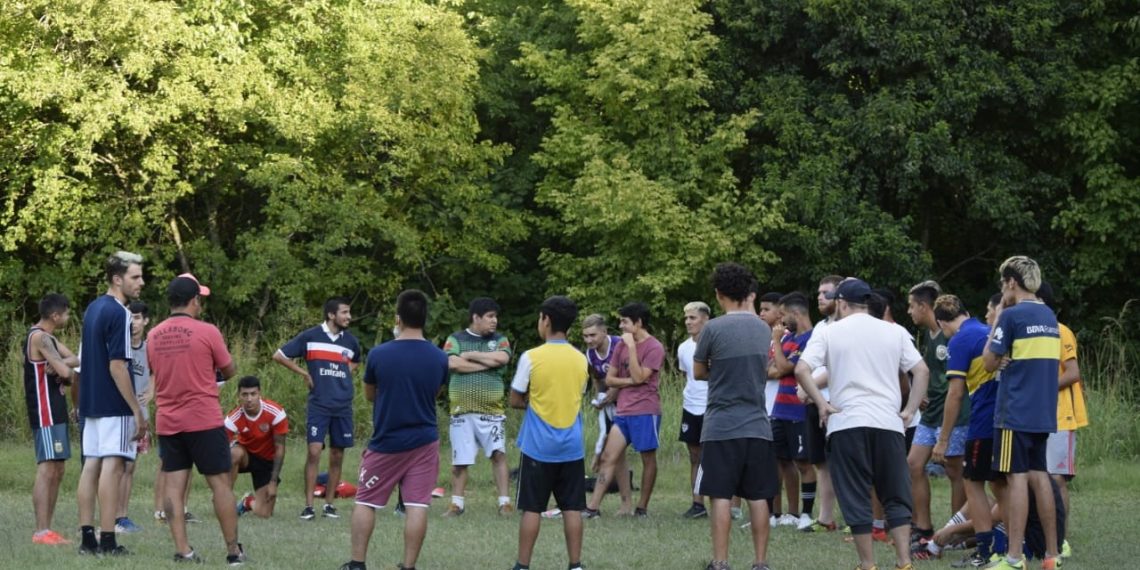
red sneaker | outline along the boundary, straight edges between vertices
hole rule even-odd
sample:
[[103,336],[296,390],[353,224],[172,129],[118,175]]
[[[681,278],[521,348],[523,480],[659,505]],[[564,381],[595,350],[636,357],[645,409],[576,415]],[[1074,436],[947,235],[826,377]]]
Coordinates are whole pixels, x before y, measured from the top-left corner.
[[72,543],[51,529],[48,529],[35,533],[32,540],[34,544],[53,545],[66,545]]

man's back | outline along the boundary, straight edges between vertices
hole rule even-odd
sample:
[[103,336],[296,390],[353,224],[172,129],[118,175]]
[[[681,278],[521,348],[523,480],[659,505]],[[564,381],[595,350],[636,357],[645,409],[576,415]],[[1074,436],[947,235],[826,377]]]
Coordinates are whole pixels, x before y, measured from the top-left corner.
[[899,373],[910,370],[922,360],[907,331],[898,325],[877,319],[865,313],[853,313],[821,330],[817,327],[801,359],[813,368],[824,365],[828,366],[831,403],[842,411],[829,416],[827,430],[829,434],[855,427],[869,427],[904,433],[904,427],[898,413],[901,408],[901,390],[899,384]]
[[393,340],[373,348],[369,353],[364,379],[365,383],[376,387],[376,397],[373,409],[374,430],[368,449],[381,453],[395,453],[412,449],[438,440],[435,400],[440,388],[446,384],[448,377],[447,354],[426,340]]
[[[529,394],[529,404],[525,413],[518,441],[521,450],[530,457],[545,462],[563,462],[584,458],[580,415],[581,397],[587,383],[587,362],[582,353],[565,341],[549,341],[543,345],[527,351],[519,361],[519,372],[513,385],[515,390]],[[526,379],[519,379],[524,374]]]
[[84,314],[80,360],[82,364],[81,374],[79,416],[87,417],[129,416],[133,414],[130,407],[119,392],[110,373],[109,364],[112,359],[128,361],[132,358],[131,345],[130,311],[112,295],[102,295],[90,304]]
[[147,339],[148,359],[153,377],[158,415],[157,434],[162,435],[198,431],[221,427],[223,423],[216,382],[218,370],[225,368],[233,362],[217,327],[188,316],[176,315],[165,320],[149,332]]
[[990,344],[990,352],[1011,358],[1009,364],[1003,368],[999,377],[995,415],[995,427],[1033,433],[1053,433],[1056,429],[1056,413],[1058,390],[1058,375],[1061,346],[1059,326],[1053,311],[1040,301],[1023,301],[1002,311]]
[[701,332],[693,360],[707,363],[709,368],[708,386],[708,400],[702,433],[701,442],[743,438],[757,438],[771,440],[772,436],[765,403],[765,390],[767,378],[767,356],[772,330],[752,313],[728,313],[709,321]]

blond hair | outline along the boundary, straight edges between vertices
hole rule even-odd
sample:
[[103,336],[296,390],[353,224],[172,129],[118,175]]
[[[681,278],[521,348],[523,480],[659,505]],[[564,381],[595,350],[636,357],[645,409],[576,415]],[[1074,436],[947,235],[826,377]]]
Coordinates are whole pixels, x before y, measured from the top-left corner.
[[587,329],[593,327],[601,327],[603,330],[607,328],[606,324],[606,320],[604,316],[600,314],[595,313],[584,317],[582,324],[582,329]]
[[685,304],[683,311],[686,313],[692,311],[696,311],[702,313],[707,316],[711,316],[711,311],[709,307],[706,303],[699,301],[695,301]]
[[1042,282],[1041,270],[1037,262],[1026,256],[1014,256],[1005,260],[999,268],[999,272],[1003,281],[1007,279],[1014,279],[1022,288],[1031,293],[1036,293],[1040,287]]

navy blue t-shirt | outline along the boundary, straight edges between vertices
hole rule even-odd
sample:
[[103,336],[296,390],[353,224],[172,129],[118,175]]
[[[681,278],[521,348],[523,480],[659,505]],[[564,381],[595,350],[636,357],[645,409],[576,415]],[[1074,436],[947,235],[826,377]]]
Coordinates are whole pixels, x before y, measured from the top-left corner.
[[79,416],[88,417],[133,416],[130,407],[121,394],[110,373],[110,360],[128,360],[127,372],[129,377],[129,362],[132,357],[131,344],[131,313],[118,299],[110,295],[102,295],[87,307],[83,320],[80,355],[81,370],[79,394]]
[[352,417],[352,404],[354,387],[350,363],[360,363],[360,345],[356,338],[346,331],[341,331],[336,340],[332,339],[322,324],[303,331],[279,349],[287,358],[304,358],[313,383],[313,388],[308,397],[308,411],[332,417]]
[[999,373],[994,418],[994,428],[1030,433],[1054,433],[1057,428],[1058,383],[1061,347],[1059,326],[1053,311],[1040,301],[1024,301],[1003,310],[996,323],[989,349],[996,357],[1009,356],[1012,361]]
[[375,347],[369,352],[363,383],[376,386],[377,393],[373,408],[374,431],[367,448],[380,453],[395,453],[415,449],[439,439],[435,402],[440,389],[447,384],[449,374],[447,354],[427,340],[393,340]]

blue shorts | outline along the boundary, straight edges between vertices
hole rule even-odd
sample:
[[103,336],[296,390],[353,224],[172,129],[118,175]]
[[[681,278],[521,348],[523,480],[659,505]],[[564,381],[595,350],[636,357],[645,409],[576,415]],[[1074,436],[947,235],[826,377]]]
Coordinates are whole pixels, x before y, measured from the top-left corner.
[[67,422],[50,426],[33,429],[37,464],[46,461],[62,461],[70,458],[71,451]]
[[[952,431],[945,456],[950,457],[959,457],[965,454],[968,431],[968,426],[955,426]],[[941,426],[937,428],[919,424],[916,429],[912,444],[918,446],[934,448],[941,433]]]
[[308,444],[317,443],[325,444],[326,434],[331,447],[343,449],[353,447],[354,443],[353,434],[353,423],[351,417],[340,417],[324,415],[310,410],[307,415],[306,424],[306,435]]
[[634,416],[615,416],[613,425],[618,428],[625,439],[638,452],[655,451],[659,446],[660,415],[636,415]]

